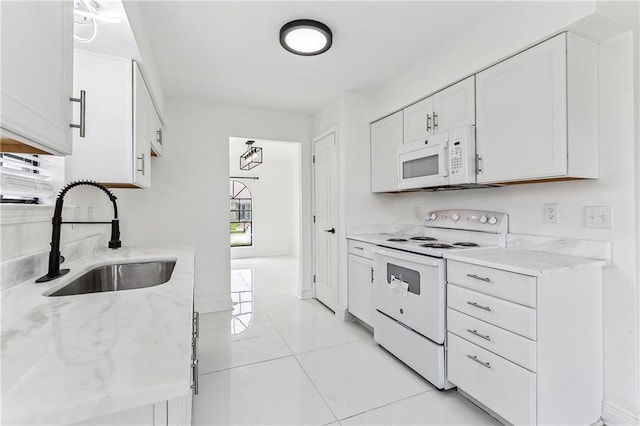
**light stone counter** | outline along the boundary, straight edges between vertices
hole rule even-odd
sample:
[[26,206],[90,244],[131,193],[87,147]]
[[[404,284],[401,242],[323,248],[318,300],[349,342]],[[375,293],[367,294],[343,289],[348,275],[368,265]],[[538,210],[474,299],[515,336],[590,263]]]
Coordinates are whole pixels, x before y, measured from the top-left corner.
[[511,248],[499,248],[497,249],[467,250],[453,253],[444,253],[446,259],[464,262],[487,267],[494,268],[531,276],[543,276],[581,268],[602,267],[608,264],[606,260],[593,259],[559,254],[552,254],[536,251]]
[[[104,249],[64,264],[71,271],[63,277],[48,283],[37,284],[31,279],[2,291],[2,424],[68,424],[187,395],[190,391],[190,371],[194,262],[193,250],[184,248],[170,249],[123,248],[118,250]],[[42,296],[64,286],[90,269],[108,263],[178,259],[171,278],[166,284],[139,289],[57,297]]]

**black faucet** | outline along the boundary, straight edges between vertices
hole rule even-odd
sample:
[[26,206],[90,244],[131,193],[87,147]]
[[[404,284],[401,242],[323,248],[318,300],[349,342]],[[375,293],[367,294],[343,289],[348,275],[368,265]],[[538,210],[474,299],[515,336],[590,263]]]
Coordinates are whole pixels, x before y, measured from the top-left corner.
[[[48,273],[36,280],[37,283],[51,281],[69,272],[69,269],[60,270],[60,246],[61,224],[111,224],[111,238],[108,244],[108,248],[117,249],[121,247],[119,224],[116,200],[117,198],[110,190],[97,182],[85,180],[73,182],[67,185],[62,189],[57,197],[52,222],[52,229],[51,250],[49,256]],[[75,186],[87,185],[96,187],[105,192],[113,204],[114,210],[114,219],[110,222],[74,222],[62,221],[62,210],[64,198],[67,192]]]

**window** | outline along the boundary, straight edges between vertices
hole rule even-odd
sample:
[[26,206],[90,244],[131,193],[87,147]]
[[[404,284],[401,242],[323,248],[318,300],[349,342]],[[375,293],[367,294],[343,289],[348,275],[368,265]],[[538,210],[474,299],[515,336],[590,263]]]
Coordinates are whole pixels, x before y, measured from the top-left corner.
[[247,187],[239,181],[231,180],[230,183],[230,243],[231,247],[241,247],[252,246],[252,198],[251,193]]
[[0,200],[2,204],[10,203],[13,204],[41,204],[50,203],[54,195],[55,195],[50,181],[49,164],[48,156],[42,156],[34,154],[4,153],[0,153]]

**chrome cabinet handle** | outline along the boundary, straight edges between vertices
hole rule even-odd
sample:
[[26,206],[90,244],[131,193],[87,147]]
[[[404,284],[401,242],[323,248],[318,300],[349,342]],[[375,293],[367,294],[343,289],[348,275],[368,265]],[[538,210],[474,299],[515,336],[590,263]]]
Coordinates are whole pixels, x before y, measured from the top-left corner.
[[476,154],[476,174],[480,174],[482,172],[481,163],[481,158],[479,154]]
[[136,170],[142,173],[142,175],[145,175],[145,154],[143,153],[139,156],[136,157],[138,158],[136,159],[141,160],[142,167]]
[[467,357],[483,366],[487,368],[491,368],[491,366],[489,362],[484,362],[478,359],[478,357],[474,355],[474,356],[468,354]]
[[431,119],[431,115],[429,114],[427,114],[426,126],[426,130],[428,133],[431,129],[431,124],[430,126]]
[[354,249],[363,250],[365,249],[363,247],[355,246],[354,245]]
[[371,283],[375,282],[374,281],[374,269],[372,268],[370,268],[371,272]]
[[84,138],[86,131],[86,91],[81,89],[79,98],[71,97],[69,98],[71,102],[80,102],[80,124],[76,124],[72,123],[69,126],[72,128],[76,128],[80,129],[80,137]]
[[484,306],[480,305],[476,302],[467,301],[467,305],[468,304],[475,307],[482,309],[486,311],[492,311],[490,307],[486,306]]
[[479,334],[477,330],[467,329],[467,333],[468,332],[472,334],[488,341],[491,341],[490,336],[486,335]]
[[157,131],[156,129],[156,140],[161,146],[162,144],[162,129],[158,129]]
[[474,274],[467,274],[468,277],[472,278],[486,282],[491,282],[491,280],[490,278],[482,277],[479,276]]
[[199,312],[195,311],[193,313],[193,335],[197,338],[199,338]]
[[435,111],[434,113],[433,111],[433,126],[434,130],[437,130],[438,126],[438,120],[437,122],[438,116]]
[[198,360],[199,359],[195,358],[192,361],[192,378],[193,382],[191,386],[191,389],[193,389],[195,395],[198,395],[199,388],[198,383]]

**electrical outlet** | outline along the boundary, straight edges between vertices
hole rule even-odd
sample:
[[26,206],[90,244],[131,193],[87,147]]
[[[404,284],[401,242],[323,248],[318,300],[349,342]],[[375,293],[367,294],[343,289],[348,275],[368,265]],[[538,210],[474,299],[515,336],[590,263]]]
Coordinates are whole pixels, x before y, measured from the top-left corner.
[[559,223],[559,204],[553,203],[555,204],[544,204],[543,209],[544,219],[544,223],[548,223],[557,224]]
[[422,209],[419,207],[414,207],[414,215],[415,219],[420,220],[422,219]]
[[592,228],[611,229],[613,228],[612,224],[613,220],[612,215],[612,206],[584,206],[584,226],[588,228]]

